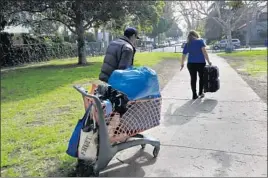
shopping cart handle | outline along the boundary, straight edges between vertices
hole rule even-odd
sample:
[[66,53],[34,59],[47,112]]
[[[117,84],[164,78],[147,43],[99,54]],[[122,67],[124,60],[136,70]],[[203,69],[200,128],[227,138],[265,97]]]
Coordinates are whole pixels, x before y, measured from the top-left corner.
[[84,96],[90,98],[94,99],[96,104],[97,104],[97,109],[101,109],[102,107],[101,106],[101,102],[99,98],[95,96],[88,93],[87,92],[83,87],[78,86],[74,85],[73,87]]
[[85,96],[88,95],[87,91],[82,87],[74,85],[73,88],[74,88],[83,95]]
[[100,145],[104,145],[104,147],[102,148],[100,148],[100,152],[107,152],[106,148],[110,146],[110,142],[108,138],[108,132],[104,116],[104,114],[101,103],[100,99],[94,95],[89,94],[83,87],[77,86],[73,86],[75,89],[83,95],[83,97],[87,97],[92,99],[94,100],[97,111],[98,119],[98,123],[100,132],[99,133],[99,137],[101,138],[99,142]]
[[99,118],[103,118],[102,121],[103,119],[104,121],[103,115],[104,117],[104,114],[101,103],[100,99],[97,96],[93,95],[92,95],[88,93],[87,92],[83,87],[77,86],[72,86],[85,97],[87,97],[93,99],[95,103],[98,115],[99,115]]

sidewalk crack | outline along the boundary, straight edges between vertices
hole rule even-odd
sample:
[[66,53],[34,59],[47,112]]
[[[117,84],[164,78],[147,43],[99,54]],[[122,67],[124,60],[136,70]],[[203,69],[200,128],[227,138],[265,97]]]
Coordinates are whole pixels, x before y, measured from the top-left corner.
[[175,145],[167,144],[161,144],[161,146],[172,147],[185,148],[199,150],[212,151],[216,151],[226,153],[235,154],[249,156],[265,157],[267,158],[267,155],[256,154],[252,154],[239,152],[227,151],[214,149],[208,148],[200,148],[188,146]]

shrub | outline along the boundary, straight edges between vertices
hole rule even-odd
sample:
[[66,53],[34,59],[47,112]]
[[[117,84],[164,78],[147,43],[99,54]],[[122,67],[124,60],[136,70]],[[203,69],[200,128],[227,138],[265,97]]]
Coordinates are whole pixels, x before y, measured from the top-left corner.
[[31,44],[23,45],[15,45],[11,46],[8,48],[3,48],[2,46],[3,55],[4,53],[3,60],[1,60],[1,67],[6,66],[13,66],[32,62],[36,62],[47,61],[51,59],[58,58],[62,58],[73,57],[77,56],[77,46],[76,44],[66,43],[50,43]]

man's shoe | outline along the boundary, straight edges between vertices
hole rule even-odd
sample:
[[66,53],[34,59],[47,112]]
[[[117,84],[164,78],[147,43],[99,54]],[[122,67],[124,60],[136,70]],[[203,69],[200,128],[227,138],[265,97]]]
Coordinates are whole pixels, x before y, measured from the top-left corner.
[[198,98],[197,94],[194,94],[192,98],[194,100]]
[[200,96],[198,97],[202,98],[206,95],[203,93],[198,95]]

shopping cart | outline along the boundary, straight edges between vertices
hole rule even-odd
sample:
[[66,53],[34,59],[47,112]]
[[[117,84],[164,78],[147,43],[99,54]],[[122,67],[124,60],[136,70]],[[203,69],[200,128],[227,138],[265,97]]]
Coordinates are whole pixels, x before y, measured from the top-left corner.
[[98,176],[100,171],[105,169],[106,167],[117,152],[136,146],[141,145],[142,149],[144,149],[146,144],[154,146],[153,152],[153,156],[156,158],[158,155],[160,148],[160,142],[153,138],[145,136],[139,133],[154,127],[160,124],[161,101],[162,101],[161,97],[159,98],[146,99],[142,100],[130,101],[127,104],[127,111],[121,117],[118,113],[113,113],[109,115],[105,115],[105,108],[102,102],[97,96],[90,92],[85,90],[85,88],[77,86],[74,86],[75,89],[82,94],[85,110],[91,106],[92,108],[92,119],[97,123],[98,127],[97,152],[96,159],[94,162],[88,163],[84,160],[78,159],[77,170],[79,176],[88,176],[89,172],[93,176]]

